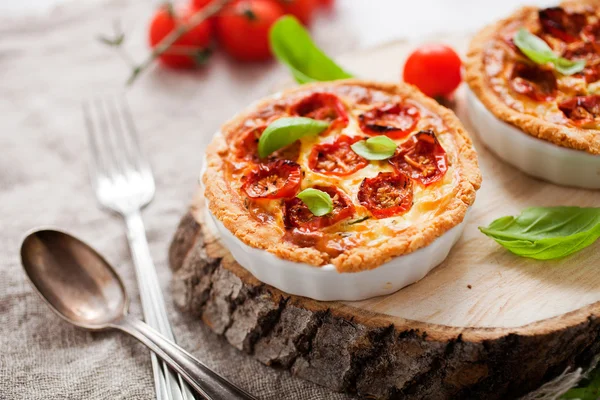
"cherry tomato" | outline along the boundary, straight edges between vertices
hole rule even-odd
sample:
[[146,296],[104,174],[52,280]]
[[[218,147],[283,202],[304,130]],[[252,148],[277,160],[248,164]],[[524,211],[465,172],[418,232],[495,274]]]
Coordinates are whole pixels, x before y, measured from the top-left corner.
[[600,123],[600,96],[596,95],[589,95],[587,96],[578,96],[562,102],[558,104],[559,109],[576,125],[582,127],[593,127]]
[[370,135],[385,135],[393,139],[398,139],[407,136],[415,127],[419,119],[419,110],[414,106],[406,104],[387,104],[380,107],[376,107],[362,114],[358,117],[362,131]]
[[582,30],[587,23],[587,19],[585,14],[575,13],[567,13],[562,7],[553,7],[540,10],[538,13],[540,23],[542,27],[543,31],[567,43],[573,42],[579,40],[580,34]]
[[331,93],[318,92],[307,96],[291,107],[290,114],[305,117],[326,121],[331,124],[329,130],[340,128],[344,128],[348,123],[348,118],[347,113],[343,104],[339,98]]
[[233,148],[235,153],[237,157],[242,158],[255,158],[257,155],[258,142],[260,137],[265,129],[266,129],[266,125],[259,126],[250,128],[244,132],[234,139],[233,144]]
[[425,94],[431,97],[441,96],[444,97],[448,96],[454,92],[461,82],[461,61],[459,56],[451,47],[441,44],[429,44],[421,47],[414,51],[408,58],[404,66],[403,77],[405,82],[415,85]]
[[[192,68],[202,64],[204,62],[211,39],[212,27],[209,21],[206,21],[196,26],[182,36],[164,53],[159,56],[159,60],[165,65],[175,68]],[[156,47],[176,26],[179,23],[185,23],[194,12],[192,9],[185,8],[178,11],[176,15],[171,15],[171,11],[168,7],[162,6],[155,14],[151,22],[149,29],[149,43],[152,48]]]
[[314,186],[315,189],[328,193],[332,199],[333,203],[333,209],[331,213],[319,217],[314,215],[300,199],[296,198],[284,201],[284,223],[287,228],[297,228],[304,231],[312,231],[330,226],[338,222],[354,216],[355,208],[350,199],[344,192],[334,187],[328,186]]
[[192,5],[197,9],[201,9],[208,5],[209,4],[215,0],[192,0]]
[[365,178],[362,182],[359,188],[358,197],[360,204],[367,208],[375,218],[380,219],[403,214],[411,208],[413,199],[412,180],[407,176],[402,173],[380,172],[375,178]]
[[557,81],[552,71],[539,68],[538,66],[517,62],[513,67],[510,80],[510,86],[515,92],[529,97],[537,101],[549,101],[555,98],[557,93]]
[[299,190],[302,176],[301,168],[297,163],[287,160],[277,160],[264,164],[259,164],[250,172],[242,186],[242,190],[251,198],[270,199],[287,198],[291,198],[295,196]]
[[398,171],[403,173],[420,182],[425,186],[438,181],[443,177],[447,170],[447,159],[445,151],[437,139],[433,131],[432,130],[421,131],[412,136],[398,148],[400,149],[395,156],[389,159],[389,163]]
[[325,143],[319,144],[313,147],[309,156],[308,163],[309,168],[314,171],[326,175],[345,176],[353,173],[365,167],[369,162],[354,152],[350,146],[357,141],[362,140],[359,136],[353,138],[343,135],[336,139],[333,143]]
[[285,13],[293,15],[303,24],[307,26],[311,23],[314,11],[319,4],[320,0],[277,0],[282,7]]
[[216,28],[219,41],[225,50],[233,57],[242,61],[259,61],[269,59],[272,55],[269,44],[269,29],[276,20],[284,14],[283,10],[276,2],[269,0],[241,0],[226,6],[216,19]]
[[319,0],[319,4],[324,7],[327,8],[331,8],[334,6],[335,0]]

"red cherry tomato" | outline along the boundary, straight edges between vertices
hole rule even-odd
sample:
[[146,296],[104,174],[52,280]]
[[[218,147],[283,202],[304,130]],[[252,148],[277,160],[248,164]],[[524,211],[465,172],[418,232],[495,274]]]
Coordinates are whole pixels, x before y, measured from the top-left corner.
[[326,8],[331,8],[334,6],[335,0],[319,0],[320,5]]
[[569,99],[558,104],[559,109],[577,126],[582,127],[596,127],[600,122],[600,96],[596,95],[589,95],[587,96],[579,96]]
[[300,187],[302,175],[301,167],[297,163],[287,160],[277,160],[264,164],[259,164],[247,175],[246,180],[242,186],[242,190],[251,198],[262,199],[292,198],[296,195]]
[[[202,64],[200,61],[202,55],[206,55],[206,51],[210,45],[212,30],[211,22],[206,21],[196,26],[177,40],[166,52],[159,56],[159,60],[165,65],[175,68],[192,68]],[[151,22],[149,29],[149,43],[152,48],[156,47],[175,27],[179,23],[185,23],[195,11],[186,8],[175,11],[177,15],[171,15],[169,7],[164,6],[158,9]]]
[[215,0],[192,0],[192,5],[197,9],[201,9],[208,5],[209,4]]
[[321,174],[327,175],[344,176],[352,174],[361,169],[367,166],[369,162],[354,152],[350,145],[362,139],[359,137],[352,138],[348,136],[342,135],[336,139],[334,143],[324,143],[314,146],[308,157],[308,167],[312,170]]
[[461,81],[461,61],[459,56],[451,47],[441,44],[425,45],[414,51],[408,58],[404,67],[403,80],[416,86],[425,94],[431,97],[440,96],[449,96],[459,85]]
[[535,65],[526,64],[518,61],[513,67],[510,80],[510,86],[515,92],[529,97],[537,101],[549,101],[555,98],[557,94],[557,83],[556,78],[551,70],[544,70]]
[[216,19],[216,28],[219,41],[225,50],[233,57],[242,61],[259,61],[269,59],[272,55],[269,44],[269,29],[276,20],[284,14],[283,9],[275,2],[271,0],[241,0],[226,6]]
[[389,159],[389,163],[398,171],[403,173],[420,182],[425,186],[440,180],[447,171],[447,160],[445,151],[437,139],[433,131],[428,130],[426,131],[421,131],[412,136],[398,148],[399,150],[395,156]]
[[367,208],[375,218],[380,219],[403,214],[411,208],[413,199],[412,180],[407,176],[402,173],[380,172],[375,178],[365,178],[362,182],[359,188],[358,197],[360,204]]
[[333,202],[333,209],[331,213],[319,217],[315,216],[301,200],[297,198],[286,200],[284,204],[284,223],[287,228],[297,228],[304,231],[312,231],[330,226],[338,222],[354,216],[355,208],[350,199],[344,192],[334,187],[326,186],[316,186],[313,188],[320,190],[329,194]]
[[385,135],[393,139],[399,139],[408,135],[415,127],[419,119],[419,110],[414,106],[406,104],[387,104],[380,107],[376,107],[362,114],[358,117],[362,131],[370,135]]
[[285,13],[293,15],[305,25],[307,26],[311,23],[313,15],[315,10],[319,4],[320,0],[277,0],[282,7]]
[[309,156],[308,163],[309,168],[314,171],[326,175],[345,176],[353,173],[365,167],[369,162],[354,152],[350,146],[362,138],[358,137],[353,138],[343,135],[336,139],[333,143],[327,143],[319,144],[313,147]]
[[329,130],[340,128],[344,128],[348,123],[348,118],[347,113],[343,104],[339,98],[331,93],[317,92],[305,97],[290,108],[290,114],[305,117],[326,121],[330,123]]
[[257,154],[258,142],[263,132],[266,128],[266,125],[259,126],[250,128],[244,132],[234,139],[233,144],[234,152],[238,158],[256,158]]

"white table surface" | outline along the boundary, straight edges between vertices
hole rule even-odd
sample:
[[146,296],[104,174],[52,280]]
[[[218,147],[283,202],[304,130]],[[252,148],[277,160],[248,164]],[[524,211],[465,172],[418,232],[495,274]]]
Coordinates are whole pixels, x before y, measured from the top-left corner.
[[[359,46],[365,47],[400,38],[416,38],[433,33],[448,32],[474,31],[485,24],[509,13],[516,8],[526,4],[545,5],[556,4],[558,0],[403,0],[338,0],[333,17],[347,19],[358,30]],[[77,0],[21,0],[16,1],[2,0],[0,4],[0,15],[14,17],[33,13],[38,14],[50,12],[57,5]],[[321,16],[316,23],[317,30],[321,24],[327,24],[327,19]],[[154,6],[158,1],[148,1],[149,8]],[[95,0],[78,0],[79,1],[97,1]]]

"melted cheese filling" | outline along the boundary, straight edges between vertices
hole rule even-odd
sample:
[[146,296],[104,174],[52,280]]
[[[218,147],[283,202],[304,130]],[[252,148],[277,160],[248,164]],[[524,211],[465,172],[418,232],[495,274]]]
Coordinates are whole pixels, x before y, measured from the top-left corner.
[[[352,174],[341,177],[314,172],[308,166],[308,159],[314,145],[321,143],[331,143],[340,135],[364,137],[368,136],[360,129],[357,116],[372,106],[356,106],[352,109],[346,104],[349,120],[348,125],[343,129],[334,131],[314,137],[301,137],[299,155],[296,161],[302,168],[304,175],[301,184],[301,190],[318,185],[333,186],[343,190],[351,200],[355,208],[355,216],[321,230],[326,233],[328,240],[340,243],[345,247],[356,245],[375,245],[420,222],[432,219],[441,211],[445,210],[445,205],[452,200],[457,191],[458,173],[458,149],[452,135],[439,117],[418,104],[408,100],[402,101],[419,107],[420,117],[418,123],[414,130],[404,138],[394,141],[399,145],[409,139],[411,135],[421,130],[432,129],[446,153],[448,170],[440,180],[427,186],[413,181],[413,205],[407,212],[401,215],[380,219],[373,217],[369,211],[359,203],[357,196],[361,182],[366,178],[374,177],[380,172],[393,172],[394,170],[387,160],[381,161],[370,161],[368,165]],[[282,209],[283,199],[266,200],[260,199],[260,212],[254,214],[259,220],[277,227],[283,235],[286,231],[284,226]],[[240,192],[242,177],[248,173],[248,168],[230,172],[229,185],[236,193]],[[365,217],[369,217],[363,221],[352,223]],[[245,194],[240,194],[244,198]]]

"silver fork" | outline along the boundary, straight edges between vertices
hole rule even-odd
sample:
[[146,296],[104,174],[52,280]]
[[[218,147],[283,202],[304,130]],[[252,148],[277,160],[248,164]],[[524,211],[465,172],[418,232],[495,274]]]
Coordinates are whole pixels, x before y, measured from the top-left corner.
[[[155,193],[155,185],[151,169],[140,148],[135,127],[125,100],[119,97],[98,99],[82,104],[91,150],[91,171],[92,181],[98,202],[105,208],[121,215],[125,221],[127,236],[136,272],[144,317],[147,323],[169,339],[174,341],[155,267],[150,254],[140,210],[150,203]],[[151,355],[157,400],[193,400],[194,396],[182,377],[171,370],[152,353]]]

